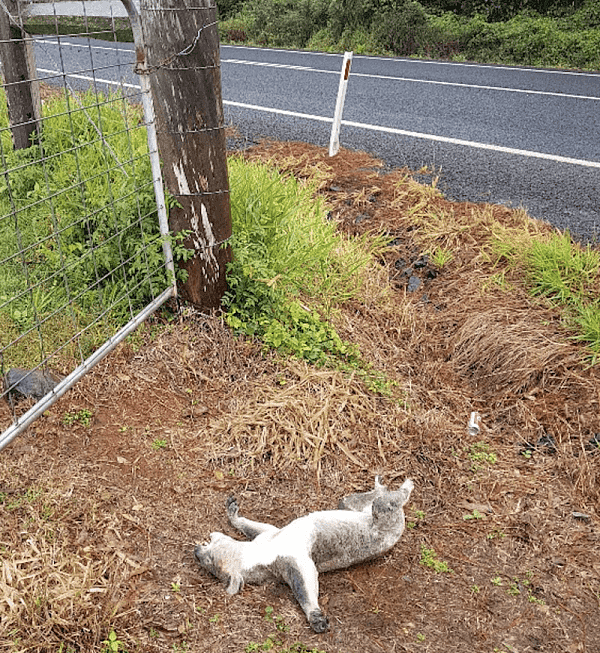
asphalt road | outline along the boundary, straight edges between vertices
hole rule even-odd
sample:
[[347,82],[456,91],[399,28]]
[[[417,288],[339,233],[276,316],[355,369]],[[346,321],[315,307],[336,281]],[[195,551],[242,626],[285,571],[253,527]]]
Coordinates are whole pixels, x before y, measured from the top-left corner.
[[[369,151],[393,167],[405,165],[416,170],[426,166],[439,176],[438,186],[449,199],[492,202],[525,207],[530,214],[570,231],[581,240],[600,238],[600,74],[357,56],[353,60],[340,139],[342,146]],[[252,142],[264,136],[285,140],[299,140],[328,145],[342,62],[341,55],[221,46],[223,96],[227,120],[236,126],[244,141]],[[57,70],[66,72],[74,87],[88,86],[92,65],[97,80],[122,79],[133,87],[139,83],[132,71],[133,45],[91,41],[92,51],[84,39],[63,39],[60,51],[54,39],[41,39],[36,54],[41,76]]]

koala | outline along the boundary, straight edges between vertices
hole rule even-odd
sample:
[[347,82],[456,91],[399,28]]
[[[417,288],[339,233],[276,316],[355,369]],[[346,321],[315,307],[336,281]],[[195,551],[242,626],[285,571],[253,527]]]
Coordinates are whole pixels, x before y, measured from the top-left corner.
[[210,542],[196,546],[194,551],[195,557],[201,566],[224,583],[229,594],[233,595],[240,591],[245,583],[256,584],[271,580],[280,580],[288,584],[315,632],[322,633],[328,630],[330,623],[318,604],[318,573],[344,568],[372,559],[389,551],[399,540],[405,528],[404,506],[407,502],[414,487],[413,482],[408,478],[397,491],[389,491],[376,476],[374,489],[364,493],[353,494],[340,500],[337,510],[314,512],[294,520],[282,528],[241,517],[236,499],[232,497],[227,500],[226,510],[231,525],[243,533],[250,541],[239,541],[219,532],[211,533]]

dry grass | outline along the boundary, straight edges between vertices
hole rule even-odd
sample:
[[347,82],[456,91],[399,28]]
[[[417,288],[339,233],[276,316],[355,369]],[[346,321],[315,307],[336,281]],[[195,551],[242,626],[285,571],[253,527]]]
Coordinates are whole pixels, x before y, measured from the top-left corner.
[[[258,344],[233,337],[218,318],[187,312],[176,325],[149,324],[103,362],[0,457],[1,499],[0,648],[12,652],[99,652],[112,629],[128,652],[189,650],[245,651],[250,642],[265,643],[274,632],[278,641],[271,649],[281,653],[297,642],[326,651],[505,651],[594,652],[600,647],[599,452],[590,441],[600,430],[600,385],[596,369],[584,366],[582,352],[564,332],[557,314],[527,296],[516,273],[494,265],[488,249],[495,232],[525,224],[532,234],[547,228],[505,208],[447,202],[433,189],[422,189],[403,170],[382,174],[381,164],[364,154],[345,152],[330,160],[319,148],[298,144],[264,144],[245,156],[278,162],[289,173],[315,179],[341,229],[348,234],[387,233],[391,243],[370,279],[369,299],[348,303],[334,318],[341,335],[359,346],[362,356],[391,381],[391,397],[373,393],[356,376],[265,355]],[[250,587],[228,598],[218,583],[195,567],[191,547],[213,530],[228,530],[223,507],[227,496],[236,493],[247,516],[281,524],[310,510],[334,507],[341,495],[369,487],[376,472],[394,487],[410,475],[417,486],[406,516],[411,526],[392,553],[372,563],[321,577],[321,598],[333,627],[324,637],[311,632],[285,586]],[[412,266],[417,257],[436,245],[451,248],[455,257],[443,268]],[[422,547],[432,550],[454,573],[436,573],[421,563]],[[64,414],[85,408],[94,412],[91,427],[62,423]],[[472,410],[482,413],[482,432],[475,439],[467,434],[466,423]],[[269,605],[288,628],[279,632],[264,616]],[[408,266],[423,282],[417,293],[407,292]]]

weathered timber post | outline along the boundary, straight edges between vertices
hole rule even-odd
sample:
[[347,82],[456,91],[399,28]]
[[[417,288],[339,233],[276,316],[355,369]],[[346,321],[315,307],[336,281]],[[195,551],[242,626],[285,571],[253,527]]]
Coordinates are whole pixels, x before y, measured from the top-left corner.
[[8,106],[9,120],[15,149],[23,149],[31,146],[33,135],[39,131],[38,121],[40,117],[40,105],[38,84],[35,80],[36,72],[32,41],[28,38],[26,34],[16,23],[18,12],[17,2],[13,0],[4,0],[3,4],[12,16],[12,21],[3,6],[0,10],[0,57]]
[[147,0],[141,5],[142,29],[145,46],[145,60],[150,78],[157,123],[157,137],[166,187],[179,205],[170,209],[169,225],[172,232],[190,231],[183,244],[196,252],[192,259],[179,263],[189,274],[187,281],[180,286],[180,296],[205,309],[217,308],[226,289],[225,266],[231,259],[230,247],[226,243],[231,235],[231,220],[221,88],[219,41],[214,0],[193,0],[193,7],[188,9],[182,0]]

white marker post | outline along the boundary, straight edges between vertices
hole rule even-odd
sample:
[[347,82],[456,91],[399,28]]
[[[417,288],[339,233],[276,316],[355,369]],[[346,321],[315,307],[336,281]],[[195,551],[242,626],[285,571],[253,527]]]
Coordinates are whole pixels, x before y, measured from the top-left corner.
[[341,74],[335,111],[333,122],[329,148],[329,157],[333,156],[337,154],[340,146],[339,139],[342,115],[350,70],[352,60],[353,52],[345,52]]

